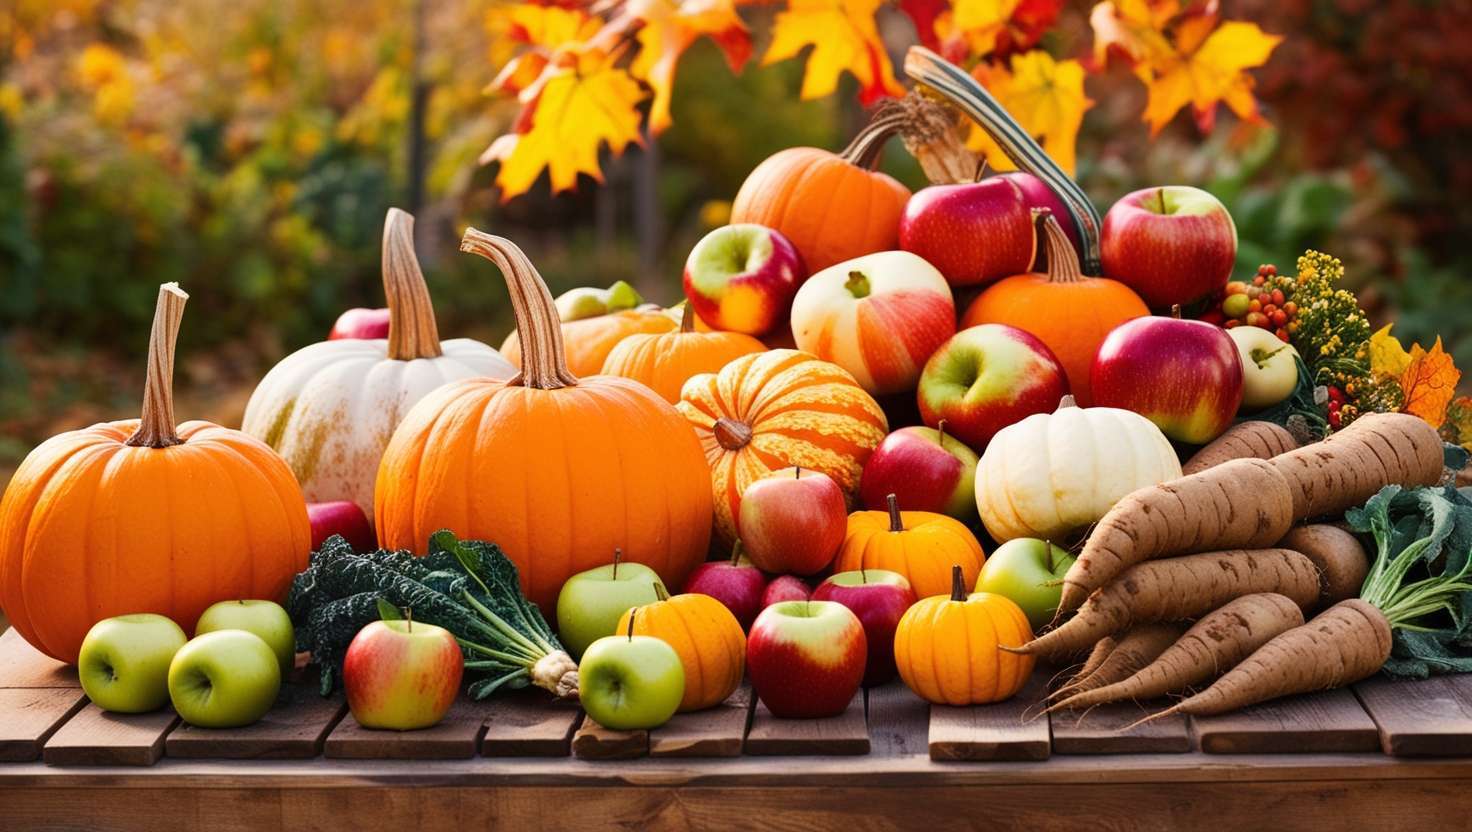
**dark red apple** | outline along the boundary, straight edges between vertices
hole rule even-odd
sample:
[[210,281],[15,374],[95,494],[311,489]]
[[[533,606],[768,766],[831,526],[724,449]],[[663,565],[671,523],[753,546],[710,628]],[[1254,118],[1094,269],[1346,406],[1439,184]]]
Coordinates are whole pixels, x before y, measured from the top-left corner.
[[979,182],[928,186],[911,197],[901,218],[899,232],[900,248],[918,255],[937,268],[952,286],[982,284],[1027,271],[1033,258],[1034,232],[1030,211],[1021,188],[1011,179],[992,177]]
[[386,308],[351,308],[342,313],[337,319],[328,335],[328,340],[345,339],[384,339],[388,337],[390,322],[390,310]]
[[811,588],[803,581],[794,575],[781,575],[771,580],[764,591],[761,605],[763,609],[778,603],[789,601],[805,601],[811,597]]
[[837,573],[825,580],[813,593],[813,601],[836,601],[854,612],[864,629],[867,646],[867,662],[862,684],[868,687],[884,684],[897,676],[894,652],[894,635],[901,616],[918,600],[907,579],[898,573],[886,570],[871,569]]
[[694,570],[684,586],[683,592],[708,595],[721,602],[733,614],[744,629],[749,629],[763,606],[763,594],[767,584],[766,576],[744,556],[741,543],[737,541],[729,560],[708,562]]
[[926,424],[934,428],[944,418],[949,433],[980,453],[997,431],[1035,413],[1052,412],[1067,391],[1066,374],[1055,354],[1038,338],[1022,330],[1002,324],[983,324],[960,331],[928,360],[919,382],[917,396],[920,412]]
[[326,539],[334,535],[342,535],[357,553],[372,552],[378,548],[376,534],[361,508],[351,500],[307,504],[307,510],[312,539],[312,551],[318,551]]
[[889,434],[871,454],[863,469],[859,493],[861,505],[870,510],[887,510],[887,496],[893,493],[907,509],[946,514],[963,521],[974,518],[977,513],[974,485],[978,455],[959,440],[944,434],[945,421],[941,420],[936,428],[916,426],[902,428]]
[[827,474],[809,469],[787,468],[775,472],[750,484],[743,494],[739,514],[739,530],[746,553],[756,567],[768,573],[806,575],[816,574],[827,567],[843,542],[847,525],[847,506],[843,490]]
[[1238,239],[1232,216],[1216,197],[1200,189],[1184,186],[1166,186],[1139,190],[1122,197],[1106,214],[1100,231],[1103,275],[1120,281],[1136,291],[1150,307],[1163,310],[1175,305],[1183,305],[1220,291],[1229,280],[1235,261]]
[[1244,370],[1238,350],[1224,329],[1199,321],[1149,315],[1126,322],[1112,330],[1101,345],[1090,374],[1095,406],[1129,409],[1153,421],[1167,437],[1189,444],[1205,444],[1220,435],[1233,421],[1243,398]]
[[820,601],[788,601],[764,609],[753,625],[747,641],[747,669],[755,694],[774,716],[781,718],[820,718],[842,714],[858,691],[864,672],[868,647],[863,626],[853,612],[840,603]]
[[[1022,171],[1013,171],[995,175],[995,178],[1006,179],[1017,185],[1023,194],[1024,203],[1028,209],[1048,209],[1057,220],[1077,251],[1081,251],[1082,240],[1076,225],[1063,200],[1041,179],[1030,173]],[[1033,271],[1041,271],[1035,265]]]

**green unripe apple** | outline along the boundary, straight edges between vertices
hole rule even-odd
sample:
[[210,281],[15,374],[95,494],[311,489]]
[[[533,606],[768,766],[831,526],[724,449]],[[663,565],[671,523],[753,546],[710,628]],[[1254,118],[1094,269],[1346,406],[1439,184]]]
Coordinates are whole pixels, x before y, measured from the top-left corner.
[[559,639],[575,660],[597,639],[614,634],[619,620],[629,609],[658,600],[654,584],[664,585],[656,572],[642,564],[617,562],[579,573],[567,579],[559,594],[556,612]]
[[278,604],[265,600],[238,600],[215,603],[200,616],[195,629],[196,636],[220,630],[235,629],[251,632],[266,642],[278,658],[283,674],[289,671],[294,667],[295,653],[294,629],[288,613]]
[[167,617],[155,614],[130,614],[106,619],[97,623],[90,629],[81,646],[78,661],[78,674],[83,690],[89,698],[103,710],[120,713],[144,713],[160,708],[169,701],[168,676],[170,664],[178,650],[186,644],[186,637],[182,629]]
[[241,727],[255,722],[265,715],[276,701],[281,681],[280,663],[276,654],[259,636],[244,630],[233,629],[210,632],[192,639],[176,653],[168,671],[168,691],[175,710],[184,721],[197,727],[220,728]]
[[582,707],[593,720],[605,727],[616,730],[631,730],[655,728],[667,722],[676,711],[684,697],[685,679],[684,670],[679,656],[669,644],[655,637],[639,635],[615,635],[598,639],[587,648],[578,667],[579,695]]
[[974,591],[1000,594],[1015,602],[1024,612],[1035,632],[1052,621],[1061,600],[1063,578],[1076,558],[1060,547],[1036,538],[1018,538],[1003,543],[985,560]]

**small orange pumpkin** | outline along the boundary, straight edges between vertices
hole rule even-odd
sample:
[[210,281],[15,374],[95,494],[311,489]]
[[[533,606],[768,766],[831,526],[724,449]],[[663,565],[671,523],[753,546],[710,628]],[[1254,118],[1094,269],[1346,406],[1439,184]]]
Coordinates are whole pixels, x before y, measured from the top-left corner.
[[[651,306],[628,309],[597,316],[559,323],[567,370],[578,377],[599,374],[608,355],[619,342],[632,335],[643,333],[666,333],[677,329],[678,325],[664,310]],[[521,368],[522,350],[518,332],[514,330],[501,345],[500,352],[514,366]]]
[[743,677],[746,648],[745,636],[736,618],[722,603],[710,596],[691,592],[670,597],[662,586],[655,584],[654,589],[660,600],[628,610],[622,615],[615,632],[657,637],[668,643],[680,657],[685,673],[685,694],[678,711],[685,712],[708,708],[723,702],[739,685]]
[[736,538],[741,498],[749,485],[774,471],[794,466],[827,474],[850,496],[856,491],[865,461],[887,432],[887,419],[877,402],[842,368],[798,350],[779,349],[743,356],[728,363],[719,373],[698,375],[686,382],[678,408],[695,429],[710,465],[717,534],[727,545]]
[[833,572],[867,569],[891,570],[905,576],[920,599],[949,592],[951,566],[958,564],[968,585],[974,585],[985,559],[982,547],[972,532],[962,523],[946,515],[921,511],[901,511],[894,494],[887,495],[888,511],[855,511],[849,517],[846,538],[834,563]]
[[921,599],[902,616],[895,633],[895,659],[901,678],[914,693],[932,704],[960,706],[999,702],[1014,696],[1026,682],[1034,669],[1035,657],[1005,651],[1001,647],[1017,647],[1033,639],[1025,613],[1006,596],[983,592],[966,595],[967,581],[960,565],[952,568],[951,594]]
[[694,375],[717,372],[729,362],[741,356],[766,351],[765,345],[754,337],[738,332],[698,331],[693,306],[687,302],[683,309],[679,331],[654,334],[643,333],[627,336],[616,344],[602,366],[602,374],[620,376],[644,383],[672,404],[679,402],[684,383]]
[[1097,351],[1109,332],[1122,322],[1150,314],[1145,302],[1125,284],[1109,278],[1083,276],[1077,253],[1057,219],[1046,209],[1034,209],[1038,243],[1046,254],[1047,273],[1032,272],[1008,277],[988,287],[966,310],[961,329],[988,323],[1008,324],[1035,335],[1053,351],[1065,368],[1070,392],[1082,408],[1091,405],[1090,372]]
[[572,574],[606,564],[606,553],[622,546],[626,561],[646,564],[671,585],[682,585],[688,573],[706,557],[712,519],[709,474],[699,443],[678,411],[643,385],[620,377],[596,376],[580,379],[566,368],[555,306],[536,269],[512,241],[469,229],[460,248],[495,261],[508,283],[525,357],[521,372],[511,380],[471,379],[445,385],[422,399],[405,417],[386,448],[376,481],[375,518],[381,546],[423,551],[432,533],[446,527],[460,536],[496,542],[518,568],[523,589],[551,620],[562,583]]
[[730,223],[758,223],[778,230],[797,247],[810,273],[865,254],[898,248],[898,225],[911,191],[898,181],[874,168],[889,137],[905,128],[912,118],[896,111],[879,114],[840,154],[813,147],[798,147],[781,150],[758,165],[745,180],[732,204]]
[[142,418],[98,424],[52,437],[26,456],[0,501],[0,605],[24,640],[50,656],[73,664],[90,626],[107,617],[134,613],[164,614],[190,633],[202,611],[216,602],[233,599],[282,597],[293,575],[305,567],[312,543],[304,498],[290,467],[267,445],[249,435],[200,420],[175,426],[172,395],[174,345],[187,295],[173,283],[161,285],[151,337]]

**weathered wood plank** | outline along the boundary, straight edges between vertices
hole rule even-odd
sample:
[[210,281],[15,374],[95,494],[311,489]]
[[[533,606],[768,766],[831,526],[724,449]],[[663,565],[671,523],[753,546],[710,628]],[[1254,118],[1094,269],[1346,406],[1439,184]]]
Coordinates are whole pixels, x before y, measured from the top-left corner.
[[0,689],[11,688],[68,688],[75,689],[80,687],[76,669],[41,653],[26,642],[16,630],[10,629],[0,635]]
[[87,700],[79,690],[63,688],[43,688],[39,689],[0,689],[0,762],[30,761],[39,759],[44,742],[68,719],[84,706]]
[[1160,702],[1149,708],[1132,702],[1102,705],[1086,712],[1066,711],[1050,714],[1053,754],[1110,754],[1183,753],[1192,750],[1192,739],[1186,719],[1176,714],[1141,725],[1135,723],[1166,705]]
[[572,740],[572,750],[575,757],[590,760],[611,760],[639,758],[647,755],[650,743],[648,730],[618,730],[607,728],[585,715]]
[[712,708],[697,712],[677,714],[666,724],[649,732],[649,755],[653,757],[735,757],[741,755],[745,736],[750,721],[754,697],[749,685],[742,685],[723,702]]
[[774,716],[762,702],[757,702],[744,748],[746,754],[761,755],[862,755],[870,753],[870,742],[865,715],[864,695],[861,689],[854,696],[846,710],[837,716],[819,719],[781,719]]
[[566,757],[569,753],[572,736],[581,722],[581,712],[575,703],[556,699],[541,689],[526,689],[498,695],[487,702],[488,712],[486,731],[480,745],[481,754],[490,757]]
[[1353,690],[1377,727],[1382,751],[1392,756],[1455,756],[1472,755],[1472,679],[1465,676],[1443,676],[1422,680],[1392,680],[1380,675],[1356,684]]
[[926,755],[930,705],[915,694],[899,679],[867,691],[867,719],[873,754],[888,756]]
[[165,742],[165,752],[169,757],[228,759],[305,759],[320,756],[326,738],[347,710],[341,697],[321,697],[315,685],[289,685],[284,687],[279,701],[260,721],[245,727],[230,729],[197,728],[183,723],[170,733]]
[[364,759],[406,759],[417,760],[470,758],[475,755],[485,728],[488,712],[484,704],[462,698],[454,704],[441,722],[429,728],[407,731],[370,729],[361,726],[350,713],[343,717],[328,735],[324,744],[324,756],[331,758]]
[[1286,698],[1249,707],[1233,713],[1209,717],[1192,717],[1191,722],[1192,731],[1203,752],[1232,754],[1251,753],[1304,753],[1374,751],[1380,748],[1376,725],[1350,691],[1342,689]]
[[1017,695],[1005,702],[969,707],[931,705],[928,735],[929,754],[933,760],[1001,761],[1006,760],[1046,760],[1050,753],[1049,721],[1046,717],[1029,718],[1028,711],[1046,694],[1047,674],[1038,671]]
[[43,746],[42,760],[49,765],[108,765],[151,766],[163,755],[165,737],[179,720],[171,708],[145,714],[110,714],[90,702],[53,733]]

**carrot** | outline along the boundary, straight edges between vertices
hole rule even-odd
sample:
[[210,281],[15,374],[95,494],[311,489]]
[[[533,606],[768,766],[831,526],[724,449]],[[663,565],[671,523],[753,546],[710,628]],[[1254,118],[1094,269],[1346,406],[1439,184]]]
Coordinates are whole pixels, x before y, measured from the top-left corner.
[[1235,599],[1199,620],[1177,641],[1166,649],[1152,662],[1125,680],[1092,689],[1084,689],[1050,707],[1049,711],[1079,709],[1122,700],[1146,700],[1181,691],[1215,677],[1236,665],[1274,637],[1304,623],[1303,613],[1298,604],[1287,597],[1276,593],[1256,593]]
[[1066,685],[1055,691],[1052,697],[1067,696],[1113,684],[1130,677],[1155,660],[1182,635],[1186,625],[1178,623],[1146,623],[1131,628],[1117,639],[1107,637],[1099,642],[1111,641],[1115,646],[1093,671],[1086,675],[1081,673]]
[[1183,473],[1187,475],[1200,472],[1233,459],[1246,458],[1268,459],[1298,447],[1298,443],[1292,433],[1276,423],[1258,420],[1237,423],[1220,436],[1196,452],[1182,467]]
[[1002,648],[1024,653],[1062,656],[1138,623],[1181,620],[1199,617],[1237,598],[1252,593],[1275,592],[1286,596],[1305,609],[1316,601],[1320,593],[1319,575],[1309,558],[1285,548],[1213,552],[1151,561],[1130,567],[1116,579],[1092,594],[1071,620],[1017,648]]
[[1354,535],[1336,526],[1322,524],[1295,527],[1278,545],[1302,553],[1312,561],[1321,574],[1321,600],[1329,604],[1357,596],[1369,570],[1369,557]]
[[1175,713],[1206,716],[1224,713],[1282,696],[1339,687],[1367,677],[1379,671],[1391,653],[1391,623],[1379,608],[1358,598],[1339,602],[1307,623],[1277,635],[1203,691],[1148,719]]
[[1352,507],[1361,505],[1387,485],[1396,484],[1407,487],[1438,484],[1442,476],[1444,461],[1442,443],[1436,429],[1419,417],[1402,413],[1371,413],[1358,418],[1348,427],[1325,440],[1274,457],[1271,463],[1287,478],[1293,498],[1293,517],[1299,520],[1315,517],[1337,515]]
[[1273,545],[1291,529],[1292,490],[1286,478],[1268,461],[1253,458],[1227,461],[1209,470],[1132,492],[1110,509],[1091,533],[1078,558],[1065,576],[1059,613],[1077,609],[1092,592],[1129,567],[1152,558],[1176,554],[1236,548],[1256,549]]

